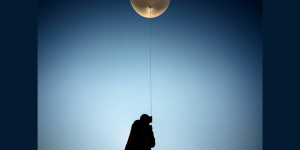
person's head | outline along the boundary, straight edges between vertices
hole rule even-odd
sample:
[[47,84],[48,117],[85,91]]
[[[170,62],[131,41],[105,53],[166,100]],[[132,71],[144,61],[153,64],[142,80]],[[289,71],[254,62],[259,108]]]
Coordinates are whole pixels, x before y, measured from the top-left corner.
[[141,114],[140,120],[143,122],[148,124],[152,122],[152,116],[149,117],[147,114],[143,114],[142,116]]

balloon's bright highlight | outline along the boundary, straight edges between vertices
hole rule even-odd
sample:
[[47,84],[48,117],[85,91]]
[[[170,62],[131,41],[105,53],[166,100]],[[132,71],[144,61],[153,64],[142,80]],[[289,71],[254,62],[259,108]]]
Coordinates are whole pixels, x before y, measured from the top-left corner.
[[[171,0],[131,0],[131,2],[132,6],[137,13],[142,16],[146,18],[154,18],[159,16],[163,13],[164,13],[167,8],[168,8],[170,1]],[[151,12],[151,17],[150,14],[150,10]]]

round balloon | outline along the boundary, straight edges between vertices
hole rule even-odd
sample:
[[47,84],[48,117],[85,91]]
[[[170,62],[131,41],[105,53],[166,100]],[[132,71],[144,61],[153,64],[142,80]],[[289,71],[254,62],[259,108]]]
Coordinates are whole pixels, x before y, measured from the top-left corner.
[[171,0],[130,0],[132,5],[132,6],[137,13],[142,16],[146,18],[154,18],[159,16],[168,8],[170,1]]

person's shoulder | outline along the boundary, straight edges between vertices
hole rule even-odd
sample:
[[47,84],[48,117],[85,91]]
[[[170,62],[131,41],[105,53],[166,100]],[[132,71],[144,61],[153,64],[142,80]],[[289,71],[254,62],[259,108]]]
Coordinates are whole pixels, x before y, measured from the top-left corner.
[[134,125],[140,124],[140,120],[135,120],[133,124]]
[[140,120],[135,120],[133,124],[132,125],[133,128],[138,128],[140,125]]

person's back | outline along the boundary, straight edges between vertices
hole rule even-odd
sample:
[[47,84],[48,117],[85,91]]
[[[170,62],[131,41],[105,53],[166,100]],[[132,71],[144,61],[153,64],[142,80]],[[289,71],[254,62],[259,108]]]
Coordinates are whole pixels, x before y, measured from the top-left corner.
[[151,150],[155,145],[155,140],[151,125],[148,124],[152,122],[152,118],[145,114],[143,114],[140,119],[141,120],[137,120],[133,123],[129,137],[126,145],[125,150]]

